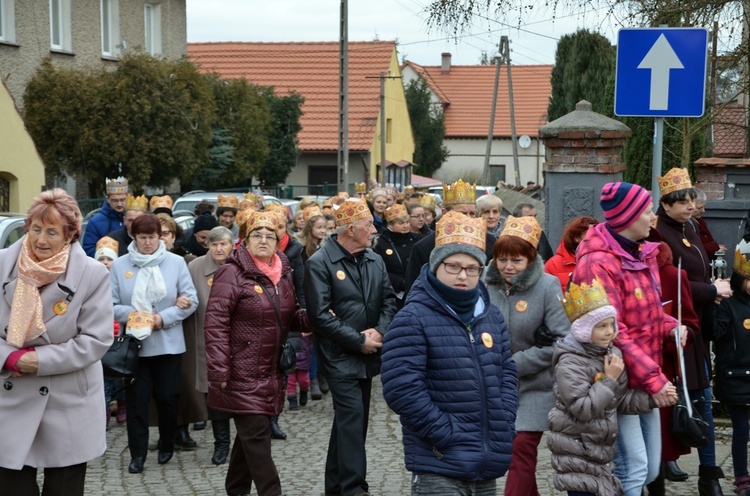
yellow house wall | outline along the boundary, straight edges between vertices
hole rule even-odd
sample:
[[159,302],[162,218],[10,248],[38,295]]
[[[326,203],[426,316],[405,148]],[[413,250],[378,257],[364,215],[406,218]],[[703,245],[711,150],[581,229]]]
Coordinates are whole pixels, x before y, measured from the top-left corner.
[[41,191],[44,184],[44,165],[26,128],[14,104],[12,97],[4,84],[0,84],[0,177],[10,182],[9,212],[25,212],[34,197]]
[[[407,107],[404,87],[400,78],[401,74],[396,50],[394,50],[390,63],[389,70],[390,76],[398,76],[385,79],[385,109],[386,119],[392,119],[392,142],[386,144],[385,159],[394,162],[402,160],[413,161],[415,147],[413,133]],[[382,115],[379,114],[374,138],[370,150],[371,162],[370,173],[371,177],[375,177],[378,164],[382,162],[380,140]]]

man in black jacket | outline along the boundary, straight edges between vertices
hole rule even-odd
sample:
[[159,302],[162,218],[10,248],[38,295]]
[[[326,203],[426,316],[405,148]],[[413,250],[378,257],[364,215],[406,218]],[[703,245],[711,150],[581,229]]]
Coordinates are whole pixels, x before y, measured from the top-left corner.
[[369,209],[364,201],[351,199],[342,203],[335,215],[337,234],[307,261],[304,283],[308,317],[316,331],[314,335],[321,368],[329,384],[335,410],[325,469],[325,495],[368,495],[365,442],[368,423],[372,378],[380,373],[380,351],[385,333],[396,311],[395,296],[382,258],[370,249],[372,235],[376,232]]

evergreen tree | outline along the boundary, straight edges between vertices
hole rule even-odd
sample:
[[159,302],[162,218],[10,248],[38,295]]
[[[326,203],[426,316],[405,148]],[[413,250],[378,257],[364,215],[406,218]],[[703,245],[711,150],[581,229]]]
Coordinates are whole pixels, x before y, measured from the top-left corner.
[[293,92],[285,96],[278,96],[274,94],[274,89],[270,87],[262,90],[262,95],[265,100],[270,111],[271,119],[269,139],[270,154],[265,162],[261,167],[257,175],[261,182],[267,185],[276,185],[285,183],[289,174],[296,165],[299,156],[297,136],[301,129],[300,118],[302,114],[302,105],[305,99],[300,95]]
[[425,81],[421,79],[416,79],[408,84],[405,91],[407,106],[414,136],[415,146],[414,160],[416,167],[414,172],[427,177],[431,177],[439,169],[449,156],[449,151],[443,143],[445,132],[444,116],[442,111],[433,112],[431,101],[431,93]]

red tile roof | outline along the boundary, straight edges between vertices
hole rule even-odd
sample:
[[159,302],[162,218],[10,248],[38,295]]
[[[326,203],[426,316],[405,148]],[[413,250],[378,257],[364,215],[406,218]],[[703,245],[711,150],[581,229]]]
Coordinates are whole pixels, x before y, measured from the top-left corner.
[[747,120],[745,108],[739,104],[730,104],[722,108],[715,108],[715,114],[713,122],[714,146],[713,156],[717,157],[740,158],[744,157],[746,147],[747,135]]
[[[188,57],[204,72],[215,72],[226,78],[245,78],[250,82],[263,86],[275,86],[276,94],[284,95],[295,90],[305,98],[301,121],[302,129],[298,136],[300,149],[304,151],[334,151],[338,150],[339,42],[296,42],[280,43],[220,42],[216,43],[188,43]],[[380,106],[379,94],[380,88],[379,73],[388,71],[395,47],[395,41],[349,42],[349,150],[369,150],[372,145]]]
[[[433,92],[443,103],[445,111],[446,138],[487,138],[493,95],[496,67],[491,65],[451,66],[449,71],[442,71],[440,66],[422,66],[406,60],[405,65],[409,66],[423,77]],[[516,134],[538,137],[538,128],[547,123],[547,111],[551,89],[551,79],[552,65],[526,65],[511,67],[513,86]],[[496,113],[493,133],[495,137],[511,137],[507,73],[507,66],[502,66],[500,75]]]

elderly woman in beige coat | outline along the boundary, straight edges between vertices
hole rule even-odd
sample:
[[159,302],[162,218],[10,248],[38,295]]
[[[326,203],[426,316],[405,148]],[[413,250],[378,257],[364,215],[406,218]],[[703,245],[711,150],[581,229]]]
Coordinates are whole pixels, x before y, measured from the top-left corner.
[[108,273],[106,267],[87,256],[79,243],[82,216],[75,200],[59,188],[37,195],[28,211],[24,226],[25,236],[7,249],[0,251],[0,366],[0,380],[3,384],[0,394],[0,493],[11,495],[40,495],[36,469],[44,468],[43,494],[53,496],[83,495],[87,462],[103,454],[106,448],[105,423],[99,420],[105,417],[103,376],[100,360],[113,340],[112,328],[113,312]]
[[[195,390],[203,394],[203,406],[205,410],[205,397],[208,393],[208,384],[206,363],[204,323],[208,299],[216,270],[225,263],[233,249],[234,236],[228,228],[221,226],[217,226],[209,231],[206,241],[209,250],[207,254],[197,258],[188,264],[188,269],[197,293],[198,305],[195,313],[185,323],[186,345],[195,347]],[[231,414],[208,409],[208,416],[211,421],[214,439],[214,452],[211,460],[213,464],[218,465],[225,463],[228,457],[231,442],[230,437],[230,424]]]

